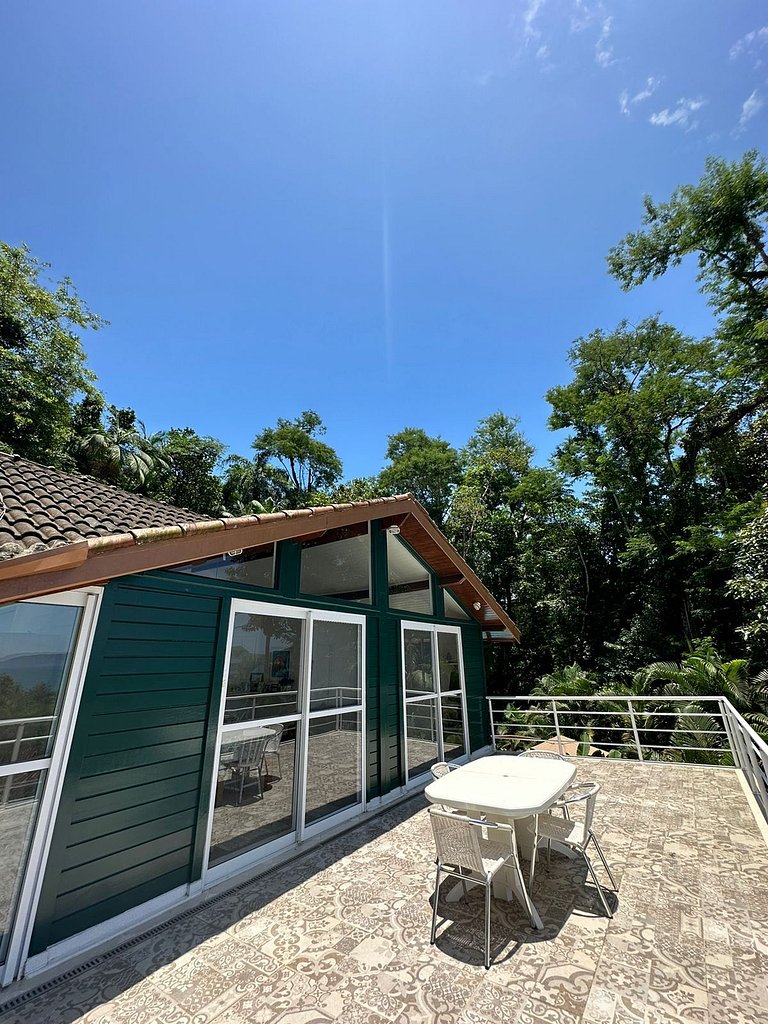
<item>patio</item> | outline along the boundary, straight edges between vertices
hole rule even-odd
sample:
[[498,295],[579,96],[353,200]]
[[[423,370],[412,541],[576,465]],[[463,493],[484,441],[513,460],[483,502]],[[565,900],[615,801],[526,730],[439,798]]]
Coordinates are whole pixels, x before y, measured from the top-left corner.
[[613,920],[600,916],[593,889],[583,889],[584,867],[554,855],[549,873],[542,864],[532,891],[546,930],[533,932],[521,907],[494,900],[492,930],[494,964],[487,973],[482,966],[482,893],[477,890],[450,908],[441,900],[441,914],[450,913],[433,948],[429,944],[433,843],[424,799],[419,795],[266,876],[251,881],[139,939],[133,940],[95,963],[0,1012],[3,1024],[140,1024],[312,1024],[316,1022],[430,1024],[539,1024],[663,1024],[678,1021],[730,1024],[768,1022],[768,847],[734,770],[580,759],[578,777],[602,783],[595,825],[620,886]]

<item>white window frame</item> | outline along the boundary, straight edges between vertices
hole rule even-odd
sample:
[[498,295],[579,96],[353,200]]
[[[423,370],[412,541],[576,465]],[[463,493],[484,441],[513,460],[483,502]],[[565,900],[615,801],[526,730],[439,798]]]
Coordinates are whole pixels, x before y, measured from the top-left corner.
[[[461,627],[443,624],[435,624],[403,620],[401,624],[401,665],[403,708],[402,724],[403,746],[403,775],[406,788],[413,788],[422,784],[428,773],[424,772],[411,778],[409,770],[408,749],[407,706],[411,704],[431,702],[435,702],[438,724],[438,745],[437,760],[444,760],[444,747],[442,709],[442,697],[459,696],[461,702],[464,750],[464,756],[458,760],[468,757],[469,751],[466,687]],[[407,696],[406,663],[405,630],[420,631],[431,635],[431,646],[433,669],[433,678],[436,688],[435,692]],[[458,690],[442,691],[440,684],[440,668],[438,644],[439,633],[455,635],[457,639],[460,685]]]
[[[227,643],[223,669],[214,770],[212,776],[202,882],[204,888],[214,885],[309,839],[363,813],[366,806],[366,627],[366,615],[323,610],[239,599],[232,599],[227,635]],[[216,798],[215,767],[219,762],[222,741],[226,733],[247,730],[249,723],[224,723],[226,695],[236,614],[249,614],[293,618],[305,622],[298,679],[300,712],[255,720],[262,726],[296,721],[299,744],[296,754],[295,768],[300,784],[296,793],[295,828],[288,834],[215,865],[210,865],[210,854]],[[359,754],[361,769],[361,801],[310,825],[305,826],[309,722],[330,715],[359,713],[361,717]],[[360,626],[360,672],[361,700],[359,704],[331,711],[309,711],[312,640],[314,621],[346,622]]]
[[83,609],[63,694],[54,743],[49,757],[0,767],[0,780],[14,774],[43,769],[47,772],[11,928],[11,935],[4,965],[0,966],[0,986],[5,986],[22,975],[28,954],[59,805],[76,721],[103,595],[103,588],[94,587],[27,600],[19,603],[74,606]]

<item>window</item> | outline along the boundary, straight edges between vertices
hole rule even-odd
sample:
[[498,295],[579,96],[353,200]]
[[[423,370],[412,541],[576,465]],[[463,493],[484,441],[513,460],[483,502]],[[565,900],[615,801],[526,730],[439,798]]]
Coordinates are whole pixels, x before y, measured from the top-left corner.
[[433,614],[433,609],[430,573],[397,536],[387,533],[388,586],[389,608],[429,615]]
[[264,588],[272,588],[274,584],[274,544],[269,544],[238,551],[232,551],[200,563],[173,567],[173,572],[182,572],[214,579]]
[[465,620],[469,620],[470,617],[452,594],[448,590],[444,590],[444,597],[445,617],[450,619]]
[[361,603],[370,603],[370,536],[368,523],[363,523],[327,531],[321,537],[302,543],[300,589],[302,593]]

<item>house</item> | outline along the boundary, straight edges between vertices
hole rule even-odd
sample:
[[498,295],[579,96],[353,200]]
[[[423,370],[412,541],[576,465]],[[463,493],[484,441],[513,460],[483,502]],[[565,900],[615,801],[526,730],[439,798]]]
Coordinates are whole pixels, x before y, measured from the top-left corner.
[[85,956],[89,950],[193,904],[212,888],[255,873],[423,785],[431,762],[461,759],[488,744],[482,642],[518,640],[516,626],[411,495],[232,519],[214,519],[163,505],[82,476],[60,472],[11,455],[0,455],[0,828],[4,849],[0,877],[0,980],[3,984]]

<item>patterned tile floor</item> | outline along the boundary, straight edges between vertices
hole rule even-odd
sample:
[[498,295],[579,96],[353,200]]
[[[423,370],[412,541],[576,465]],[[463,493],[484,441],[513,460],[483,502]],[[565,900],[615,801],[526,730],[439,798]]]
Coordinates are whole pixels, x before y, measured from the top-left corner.
[[429,945],[431,884],[433,876],[431,832],[423,798],[413,798],[324,846],[222,898],[0,1016],[3,1024],[315,1024],[334,1020],[344,1024],[630,1024],[755,1024],[768,1021],[768,850],[733,770],[594,761],[579,761],[579,778],[603,783],[595,821],[619,884],[612,921],[601,916],[593,889],[584,886],[584,868],[554,854],[549,872],[543,864],[532,893],[545,922],[544,932],[534,932],[518,906],[494,899],[492,929],[494,964],[487,973],[482,966],[482,895],[477,889],[452,906],[434,948]]

